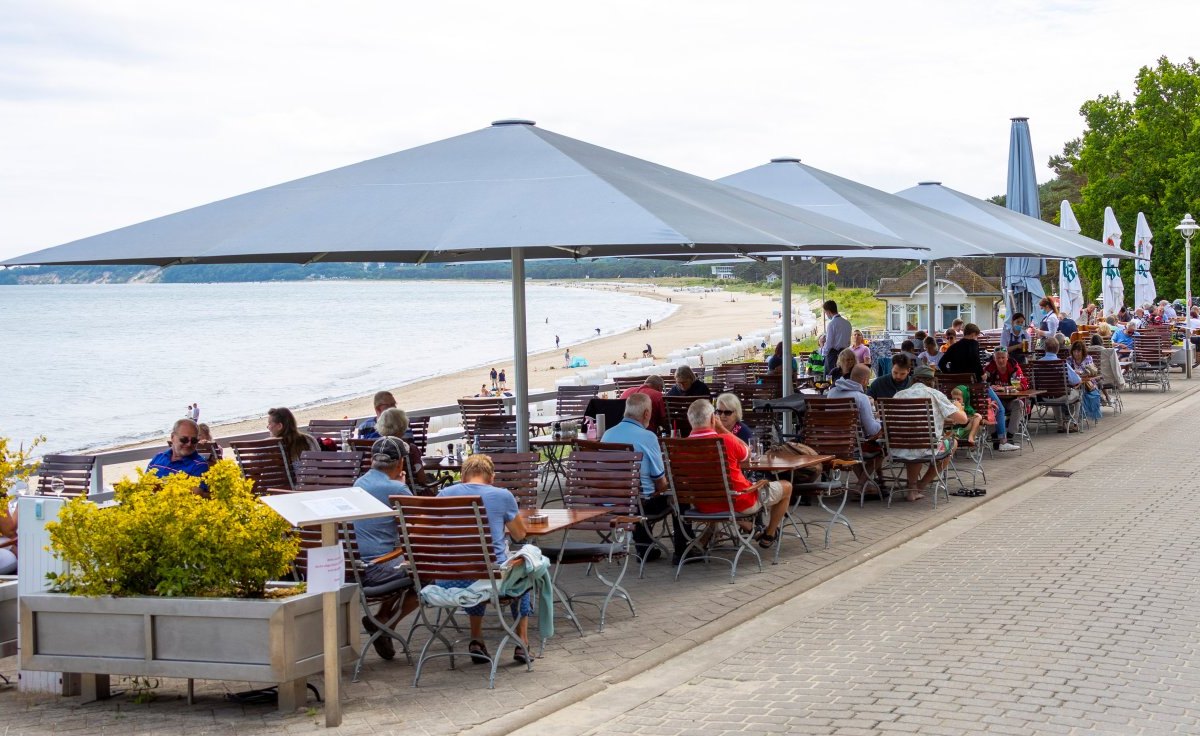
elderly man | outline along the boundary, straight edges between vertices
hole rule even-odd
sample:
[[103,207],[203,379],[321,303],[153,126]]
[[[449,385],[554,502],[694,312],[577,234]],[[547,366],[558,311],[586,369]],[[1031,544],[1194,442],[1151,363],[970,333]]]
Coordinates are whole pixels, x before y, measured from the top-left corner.
[[968,418],[963,408],[955,404],[943,393],[933,388],[934,372],[927,366],[919,366],[913,372],[913,385],[897,393],[895,399],[929,399],[933,406],[934,435],[940,438],[936,453],[932,456],[926,451],[911,449],[895,449],[891,451],[891,457],[904,463],[906,474],[907,501],[914,502],[924,498],[923,492],[930,482],[934,481],[948,465],[957,446],[953,437],[944,437],[944,429],[947,423],[953,425],[967,424]]
[[195,451],[200,440],[198,424],[188,417],[174,422],[169,441],[169,449],[159,453],[153,457],[147,467],[147,471],[163,478],[176,473],[199,477],[209,470],[208,462]]
[[660,375],[650,375],[645,380],[643,385],[626,389],[618,398],[625,399],[637,394],[644,394],[650,398],[652,409],[652,414],[649,426],[650,431],[657,433],[661,430],[668,428],[666,407],[663,395],[664,381]]
[[[861,430],[861,435],[865,441],[861,449],[864,457],[864,466],[855,466],[855,472],[859,482],[859,491],[865,490],[867,479],[873,476],[882,463],[882,451],[877,441],[882,434],[882,426],[875,416],[871,400],[865,390],[872,370],[866,365],[861,363],[854,366],[849,377],[838,379],[826,395],[829,398],[850,398],[855,401]],[[907,365],[903,370],[904,382],[907,383],[908,371]],[[892,378],[896,375],[897,370],[894,362]]]
[[1134,337],[1138,326],[1132,319],[1120,329],[1114,329],[1112,336],[1113,341],[1119,348],[1123,348],[1127,350],[1132,350],[1134,346]]
[[1172,304],[1165,300],[1161,300],[1159,306],[1161,309],[1161,314],[1164,321],[1169,323],[1174,321],[1178,316]]
[[[650,398],[643,394],[633,394],[627,399],[622,421],[607,429],[600,440],[605,443],[627,444],[643,455],[640,470],[642,509],[647,516],[657,516],[670,508],[670,497],[666,494],[667,482],[661,450],[657,436],[646,428],[651,421],[652,409]],[[644,524],[638,524],[634,530],[634,540],[638,556],[652,562],[661,556],[661,550],[654,546],[648,530]],[[686,543],[676,520],[675,548],[677,557]]]
[[667,396],[687,396],[711,398],[710,388],[702,381],[698,380],[692,368],[686,365],[681,365],[675,372],[676,384],[668,391]]
[[[397,622],[418,607],[417,595],[405,595],[412,587],[412,581],[404,570],[391,563],[385,563],[367,565],[363,573],[363,582],[368,587],[386,586],[392,592],[380,604],[373,617],[369,615],[363,616],[362,624],[372,635],[379,629],[376,620],[391,630]],[[403,442],[393,437],[382,437],[372,445],[371,468],[355,481],[353,485],[366,491],[377,500],[390,507],[389,495],[413,495],[405,482],[403,457],[405,450]],[[399,548],[399,538],[395,517],[360,520],[354,523],[360,557],[368,562],[381,558]],[[382,632],[372,643],[381,658],[391,660],[396,655],[391,635]],[[401,606],[399,615],[394,615],[397,605]]]
[[357,426],[357,432],[360,439],[378,439],[380,436],[375,427],[377,421],[380,414],[387,409],[396,407],[397,403],[395,398],[391,392],[385,391],[378,391],[373,398],[373,403],[375,414],[375,418],[365,420]]
[[[1076,403],[1080,400],[1079,392],[1075,387],[1081,383],[1081,376],[1067,364],[1066,368],[1068,387],[1068,394],[1066,398],[1050,405],[1056,415],[1057,433],[1078,432],[1080,428],[1073,424],[1068,428],[1063,410],[1064,406]],[[1044,341],[1045,355],[1039,360],[1047,362],[1062,361],[1058,356],[1059,342],[1054,338],[1048,338]]]
[[[770,549],[780,537],[780,526],[790,500],[792,487],[789,481],[770,481],[757,492],[741,470],[741,465],[749,460],[750,454],[748,446],[721,423],[715,414],[713,405],[708,399],[698,399],[689,406],[687,414],[692,428],[688,441],[718,438],[723,444],[731,490],[734,494],[734,510],[741,514],[749,514],[764,510],[768,517],[765,528],[757,540],[762,549]],[[697,504],[696,510],[701,513],[718,513],[729,510],[725,502],[711,504]]]
[[851,345],[852,331],[851,323],[839,314],[836,302],[832,300],[827,300],[822,304],[824,313],[828,319],[825,328],[826,341],[824,365],[829,369],[836,365],[838,355]]

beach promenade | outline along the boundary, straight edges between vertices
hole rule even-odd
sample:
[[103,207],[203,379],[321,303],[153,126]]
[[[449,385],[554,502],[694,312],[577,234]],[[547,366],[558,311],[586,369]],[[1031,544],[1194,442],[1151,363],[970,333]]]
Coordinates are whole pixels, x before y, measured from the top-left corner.
[[[1194,482],[1200,459],[1171,451],[1171,444],[1199,429],[1200,382],[1175,377],[1172,393],[1126,393],[1126,412],[1081,435],[1040,434],[1035,452],[1003,454],[988,462],[988,496],[952,499],[949,504],[898,503],[890,509],[876,501],[850,511],[858,541],[839,529],[827,550],[814,532],[811,553],[786,538],[780,563],[758,572],[745,562],[732,586],[724,566],[689,566],[675,583],[665,561],[649,564],[644,580],[626,579],[639,609],[637,617],[615,604],[602,634],[593,607],[579,606],[586,636],[580,638],[565,620],[531,673],[506,663],[492,691],[478,668],[433,663],[414,690],[411,665],[369,656],[360,683],[347,683],[343,733],[507,734],[636,733],[877,733],[886,728],[925,733],[1043,733],[1059,727],[1115,733],[1186,731],[1200,708],[1200,674],[1189,663],[1195,647]],[[88,705],[72,699],[0,690],[0,706],[10,733],[302,733],[320,728],[320,707],[279,716],[270,706],[243,706],[224,701],[225,693],[247,688],[243,683],[198,682],[196,705],[185,704],[185,682],[167,680],[149,704],[133,704],[127,696]],[[588,587],[581,570],[568,570],[562,581],[569,590]],[[0,659],[0,673],[15,674],[16,661]],[[1070,478],[1044,477],[1051,469],[1075,473]]]

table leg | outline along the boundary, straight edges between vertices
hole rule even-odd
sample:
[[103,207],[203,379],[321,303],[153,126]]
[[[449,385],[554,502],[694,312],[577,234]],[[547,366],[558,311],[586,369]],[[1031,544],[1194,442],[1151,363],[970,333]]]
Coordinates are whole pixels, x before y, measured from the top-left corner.
[[278,712],[283,713],[290,713],[305,705],[307,698],[307,684],[305,676],[291,681],[278,683]]
[[87,703],[111,697],[110,680],[110,675],[103,675],[83,673],[80,679],[80,688],[81,702]]

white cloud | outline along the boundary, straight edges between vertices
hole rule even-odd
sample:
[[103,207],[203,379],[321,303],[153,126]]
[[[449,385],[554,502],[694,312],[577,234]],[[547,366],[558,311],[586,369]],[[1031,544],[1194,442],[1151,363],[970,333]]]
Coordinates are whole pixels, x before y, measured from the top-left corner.
[[1039,165],[1082,131],[1078,106],[1098,94],[1130,90],[1135,71],[1163,54],[1180,61],[1191,51],[1199,13],[1192,2],[878,2],[647,2],[561,3],[234,2],[219,0],[198,4],[18,0],[0,7],[0,257],[14,255],[322,170],[476,129],[502,117],[530,117],[554,131],[713,178],[751,167],[778,155],[798,155],[810,164],[892,191],[932,178],[981,197],[1004,191],[1010,116],[1028,115]]

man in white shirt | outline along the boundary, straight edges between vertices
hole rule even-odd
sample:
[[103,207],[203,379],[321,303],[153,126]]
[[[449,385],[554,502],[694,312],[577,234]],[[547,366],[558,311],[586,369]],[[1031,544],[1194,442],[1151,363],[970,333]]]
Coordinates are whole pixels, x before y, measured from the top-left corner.
[[928,451],[899,449],[892,451],[891,456],[896,460],[920,462],[905,462],[907,495],[908,502],[924,499],[923,490],[944,471],[957,447],[954,438],[943,436],[946,423],[953,425],[966,424],[968,419],[963,406],[951,401],[945,394],[932,388],[935,373],[927,366],[919,366],[913,372],[913,385],[897,393],[895,399],[929,399],[933,405],[934,434],[939,438],[935,454],[931,456]]

